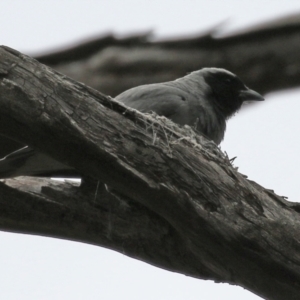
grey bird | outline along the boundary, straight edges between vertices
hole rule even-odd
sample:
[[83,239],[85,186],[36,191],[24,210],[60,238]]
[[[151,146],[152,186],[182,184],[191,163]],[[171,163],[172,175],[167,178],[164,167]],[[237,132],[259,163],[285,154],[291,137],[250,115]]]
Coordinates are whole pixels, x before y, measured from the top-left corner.
[[[223,140],[226,127],[226,121],[240,109],[244,101],[261,101],[265,99],[257,92],[248,88],[236,75],[224,69],[216,68],[205,68],[196,71],[174,81],[139,86],[128,90],[118,95],[115,99],[123,103],[127,106],[138,110],[144,113],[152,112],[165,117],[180,125],[189,125],[208,138],[218,144]],[[72,168],[66,166],[46,155],[35,151],[31,148],[27,146],[8,155],[0,160],[0,178],[6,178],[20,176],[78,177],[80,177],[79,173]]]

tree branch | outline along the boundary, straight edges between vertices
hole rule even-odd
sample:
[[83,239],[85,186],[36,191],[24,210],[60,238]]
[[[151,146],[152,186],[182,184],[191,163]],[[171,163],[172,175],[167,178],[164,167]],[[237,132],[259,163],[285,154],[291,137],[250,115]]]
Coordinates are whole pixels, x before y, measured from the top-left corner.
[[[195,276],[205,278],[210,278],[210,274],[205,267],[198,264],[196,259],[188,253],[182,240],[167,222],[142,206],[121,197],[117,197],[103,190],[103,184],[99,183],[86,189],[79,188],[79,184],[67,182],[61,182],[44,179],[25,177],[5,180],[5,184],[0,184],[0,226],[1,230],[47,236],[77,241],[102,246],[119,252],[131,257],[145,261],[168,270],[180,272],[190,276]],[[156,254],[153,260],[153,253]]]
[[143,84],[167,81],[182,77],[188,73],[204,67],[219,67],[227,69],[236,74],[256,90],[264,94],[270,92],[299,86],[300,78],[300,46],[299,42],[300,34],[300,14],[283,17],[268,23],[263,23],[246,31],[229,36],[215,37],[223,28],[219,25],[196,37],[153,41],[149,33],[121,38],[109,35],[83,43],[65,50],[44,55],[36,56],[38,60],[73,78],[107,94],[114,96],[132,87]]
[[300,235],[299,207],[248,180],[234,169],[227,158],[215,147],[203,138],[186,136],[186,131],[160,117],[146,116],[123,106],[119,103],[84,85],[77,83],[30,58],[4,46],[0,50],[0,134],[29,145],[78,170],[87,176],[106,183],[110,191],[108,197],[102,184],[98,188],[95,182],[79,188],[69,184],[55,184],[45,181],[41,190],[36,187],[34,195],[23,183],[23,179],[10,180],[0,186],[1,208],[0,225],[2,230],[33,233],[87,242],[107,247],[164,268],[199,278],[203,278],[240,285],[267,299],[298,299],[300,290]]

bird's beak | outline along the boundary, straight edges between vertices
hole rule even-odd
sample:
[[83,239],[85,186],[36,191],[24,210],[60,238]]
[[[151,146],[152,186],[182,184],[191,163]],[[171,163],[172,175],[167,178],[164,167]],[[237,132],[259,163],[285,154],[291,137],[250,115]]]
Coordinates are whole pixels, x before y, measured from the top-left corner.
[[253,90],[249,89],[245,90],[240,91],[239,96],[239,98],[243,101],[262,101],[265,99],[260,94]]

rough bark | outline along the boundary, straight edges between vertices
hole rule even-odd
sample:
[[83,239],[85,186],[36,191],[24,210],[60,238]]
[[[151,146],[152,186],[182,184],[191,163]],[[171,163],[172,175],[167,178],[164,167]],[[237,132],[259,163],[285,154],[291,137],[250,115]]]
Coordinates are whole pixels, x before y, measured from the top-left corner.
[[[298,299],[300,291],[300,236],[299,205],[291,203],[247,179],[232,167],[229,160],[211,143],[200,137],[186,135],[189,130],[181,129],[162,118],[147,116],[127,108],[96,91],[64,76],[28,57],[4,46],[0,50],[0,134],[29,145],[77,169],[88,178],[80,188],[70,184],[20,178],[6,181],[0,185],[0,226],[2,230],[52,236],[95,244],[115,250],[160,267],[195,277],[239,285],[267,299]],[[101,181],[109,187],[107,192]]]

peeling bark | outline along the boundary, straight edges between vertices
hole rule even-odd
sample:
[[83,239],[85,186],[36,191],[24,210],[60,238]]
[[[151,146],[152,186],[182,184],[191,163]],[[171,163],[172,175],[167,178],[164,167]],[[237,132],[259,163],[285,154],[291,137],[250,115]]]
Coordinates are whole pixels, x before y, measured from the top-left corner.
[[[52,236],[94,244],[112,249],[160,267],[198,278],[207,279],[239,285],[266,299],[298,299],[300,291],[300,236],[299,205],[291,203],[249,180],[235,170],[226,156],[215,146],[201,137],[187,135],[190,130],[179,127],[163,118],[145,115],[130,109],[98,92],[63,75],[12,49],[0,47],[0,134],[32,147],[58,160],[75,168],[85,176],[84,184],[80,187],[65,183],[57,183],[47,180],[22,178],[7,180],[0,184],[0,230]],[[108,186],[107,192],[102,182]]]

